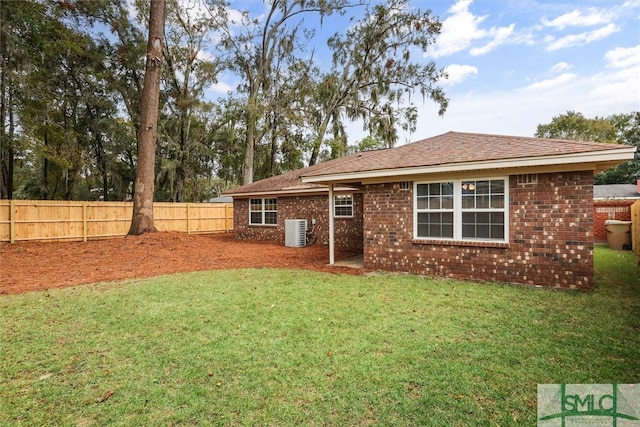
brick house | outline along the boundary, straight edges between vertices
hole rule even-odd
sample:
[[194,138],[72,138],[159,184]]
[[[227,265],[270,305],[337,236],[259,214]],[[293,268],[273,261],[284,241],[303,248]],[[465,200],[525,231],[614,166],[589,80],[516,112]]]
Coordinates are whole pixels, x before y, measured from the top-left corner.
[[594,174],[634,157],[635,147],[586,142],[450,132],[445,134],[391,149],[362,152],[236,188],[226,193],[234,198],[234,232],[237,239],[273,240],[284,243],[285,219],[306,219],[317,241],[329,244],[329,263],[334,263],[335,248],[362,248],[365,269],[397,271],[475,280],[487,280],[565,288],[593,289],[593,200]]

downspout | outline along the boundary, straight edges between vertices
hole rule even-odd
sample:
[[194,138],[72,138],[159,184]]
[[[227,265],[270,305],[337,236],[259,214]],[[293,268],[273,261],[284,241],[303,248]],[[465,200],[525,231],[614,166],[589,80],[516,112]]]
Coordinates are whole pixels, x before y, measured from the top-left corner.
[[335,255],[334,246],[335,240],[334,235],[335,231],[334,222],[334,197],[333,195],[334,185],[332,182],[329,186],[329,259],[329,264],[333,265],[335,261]]

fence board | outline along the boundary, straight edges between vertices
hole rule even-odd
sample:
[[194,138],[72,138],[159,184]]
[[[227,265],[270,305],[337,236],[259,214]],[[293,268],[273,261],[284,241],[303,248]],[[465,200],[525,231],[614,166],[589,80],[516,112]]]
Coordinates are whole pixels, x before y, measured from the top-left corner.
[[[0,200],[0,241],[15,241],[38,240],[42,241],[57,240],[82,240],[122,236],[127,234],[132,216],[133,204],[129,202],[40,201],[26,200]],[[174,231],[190,233],[208,233],[227,232],[233,230],[233,203],[154,203],[154,222],[159,231]]]

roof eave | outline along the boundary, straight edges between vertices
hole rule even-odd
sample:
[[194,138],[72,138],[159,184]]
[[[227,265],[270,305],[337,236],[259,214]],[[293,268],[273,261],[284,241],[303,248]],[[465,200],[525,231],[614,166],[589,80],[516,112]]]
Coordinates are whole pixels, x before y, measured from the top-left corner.
[[426,166],[376,170],[309,176],[301,176],[302,183],[322,183],[358,181],[363,179],[393,177],[428,174],[462,172],[478,170],[525,168],[563,164],[572,165],[584,163],[591,170],[595,164],[598,171],[598,164],[604,165],[603,170],[621,162],[633,159],[636,148],[632,146],[618,149],[584,153],[575,153],[551,156],[531,157],[444,164],[445,165]]
[[640,194],[636,196],[612,196],[598,197],[594,197],[594,200],[603,201],[615,201],[622,200],[620,201],[632,200],[636,200],[640,199]]
[[[257,191],[237,193],[221,193],[234,198],[263,197],[267,195],[278,196],[295,196],[302,195],[306,196],[313,195],[322,195],[327,194],[328,190],[327,186],[322,188],[296,189],[285,189],[273,190]],[[362,190],[355,187],[342,186],[334,189],[335,192],[358,192]]]

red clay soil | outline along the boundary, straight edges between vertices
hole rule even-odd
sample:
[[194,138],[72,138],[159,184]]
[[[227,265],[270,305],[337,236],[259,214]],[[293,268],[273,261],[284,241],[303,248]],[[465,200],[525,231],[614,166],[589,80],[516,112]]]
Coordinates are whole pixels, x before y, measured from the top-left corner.
[[[327,245],[316,244],[303,248],[292,248],[274,243],[239,241],[230,234],[190,235],[183,233],[159,232],[135,236],[83,242],[36,242],[0,243],[0,294],[13,294],[131,278],[139,278],[183,272],[239,268],[299,268],[327,272],[361,274],[362,270],[328,265],[329,256]],[[336,252],[336,260],[344,259],[355,254],[347,252]]]

